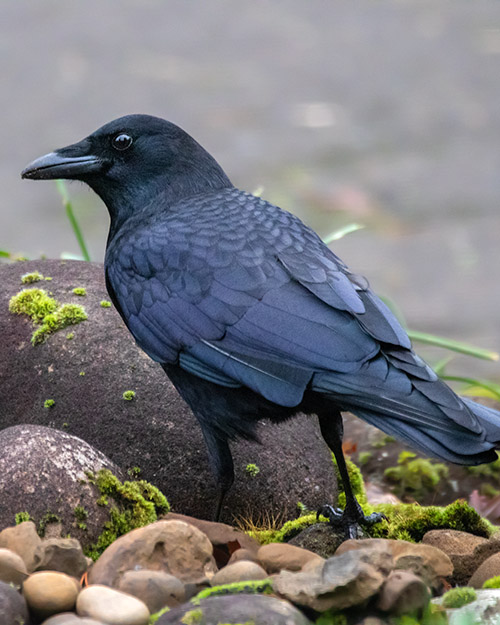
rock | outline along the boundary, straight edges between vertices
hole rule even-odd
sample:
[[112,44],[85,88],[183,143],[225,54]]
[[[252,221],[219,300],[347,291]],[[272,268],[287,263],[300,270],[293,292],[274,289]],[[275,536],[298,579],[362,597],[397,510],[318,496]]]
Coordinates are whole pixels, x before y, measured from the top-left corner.
[[488,542],[488,539],[471,534],[466,532],[449,529],[438,529],[427,532],[422,539],[422,543],[434,546],[438,548],[445,553],[451,558],[457,555],[468,555],[472,554],[477,546]]
[[185,604],[166,613],[159,618],[156,625],[178,625],[182,623],[190,623],[198,625],[212,625],[216,623],[252,623],[252,625],[312,625],[303,613],[288,602],[273,597],[262,595],[241,594],[228,596],[217,596],[201,599],[198,605]]
[[14,587],[4,582],[0,581],[0,614],[2,618],[2,625],[18,625],[29,622],[28,610],[25,599],[23,597]]
[[375,567],[367,561],[375,555],[375,551],[361,549],[348,551],[341,555],[332,556],[316,569],[294,573],[284,570],[274,578],[273,588],[280,595],[298,605],[308,607],[320,612],[330,609],[339,610],[355,606],[361,606],[378,592],[384,582],[386,577],[382,571],[389,573],[392,567],[392,559],[389,553],[378,552]]
[[[446,614],[448,618],[448,625],[497,625],[500,621],[500,589],[486,589],[477,591],[477,599],[470,603],[459,608],[446,610]],[[442,601],[442,597],[438,597],[432,600],[432,604],[441,605]]]
[[[0,527],[8,526],[13,522],[15,513],[26,510],[42,530],[47,522],[56,521],[62,523],[64,533],[78,539],[84,544],[90,544],[96,541],[104,524],[109,518],[107,509],[96,504],[100,494],[95,486],[87,482],[86,472],[95,472],[101,468],[108,468],[121,477],[121,471],[101,453],[77,437],[55,429],[34,425],[18,425],[0,431],[0,502]],[[76,515],[76,509],[83,509],[87,515],[83,525]],[[28,571],[35,563],[30,562]]]
[[152,614],[158,611],[165,606],[176,607],[185,601],[185,593],[184,584],[174,576],[162,571],[144,570],[130,570],[125,572],[120,580],[118,589],[123,592],[127,593],[136,597],[145,603],[149,610]]
[[345,534],[343,530],[338,530],[327,523],[317,523],[307,527],[289,541],[288,544],[303,548],[313,552],[326,559],[334,555],[337,549],[345,540]]
[[319,564],[324,562],[325,560],[316,554],[306,549],[285,543],[271,543],[260,547],[257,553],[257,559],[269,574],[277,573],[282,570],[296,571],[300,571],[307,562],[313,561]]
[[344,542],[338,549],[336,554],[342,554],[354,549],[360,549],[367,550],[372,549],[376,551],[390,549],[394,560],[394,568],[411,571],[423,579],[425,584],[436,589],[440,588],[442,583],[441,578],[450,577],[453,572],[453,565],[449,557],[439,549],[433,546],[419,543],[413,543],[400,540],[374,539],[354,540],[350,539]]
[[429,590],[421,578],[408,571],[392,571],[382,587],[377,602],[377,608],[381,610],[398,616],[412,614],[419,614],[429,602],[431,596]]
[[45,618],[57,613],[72,610],[75,605],[79,590],[78,581],[63,573],[48,571],[40,571],[30,575],[23,585],[23,594],[30,610],[40,618]]
[[79,616],[89,616],[108,625],[147,625],[150,617],[150,613],[146,605],[136,597],[108,587],[100,585],[90,585],[81,591],[78,597],[76,607],[76,611]]
[[472,554],[467,554],[450,556],[454,565],[454,572],[451,580],[454,585],[463,586],[467,585],[471,577],[481,564],[491,556],[500,552],[500,540],[489,539],[487,542],[478,544],[475,548]]
[[87,560],[83,552],[79,541],[73,538],[51,538],[43,541],[37,548],[35,552],[35,570],[52,570],[62,572],[79,579],[88,568]]
[[499,553],[493,554],[480,564],[471,577],[468,583],[468,585],[474,588],[481,589],[485,581],[493,577],[500,575],[500,551]]
[[30,574],[34,569],[34,556],[36,549],[41,542],[41,539],[37,533],[35,524],[30,521],[25,521],[15,526],[7,527],[0,532],[0,548],[6,548],[18,554],[24,561],[27,569]]
[[193,517],[185,515],[173,513],[168,513],[162,517],[162,520],[180,520],[195,526],[207,536],[213,545],[214,551],[214,556],[219,567],[227,564],[230,558],[235,551],[243,548],[250,552],[256,554],[260,546],[260,543],[243,532],[227,524],[197,519]]
[[182,581],[196,582],[206,578],[211,578],[217,569],[212,554],[212,546],[206,535],[192,525],[179,521],[160,521],[132,531],[119,538],[107,548],[91,569],[89,575],[89,583],[94,584],[103,584],[117,588],[125,571],[132,569],[137,570],[141,568],[162,571],[173,575]]
[[[154,483],[167,497],[174,509],[201,518],[212,518],[214,511],[215,487],[201,430],[196,420],[165,375],[162,369],[138,348],[114,307],[102,308],[99,302],[109,299],[105,287],[102,264],[75,261],[39,260],[0,265],[0,324],[0,378],[2,382],[2,401],[0,407],[0,429],[21,423],[33,423],[64,429],[98,449],[124,470],[139,464],[141,477]],[[258,523],[261,511],[287,519],[296,517],[296,501],[302,501],[313,510],[336,498],[336,480],[331,455],[321,436],[316,419],[298,416],[277,426],[264,421],[257,429],[261,443],[239,440],[231,444],[234,457],[235,482],[225,501],[222,518],[232,522],[234,516],[251,517]],[[49,289],[58,302],[84,305],[89,320],[50,335],[45,343],[33,347],[30,341],[34,325],[26,316],[11,314],[8,309],[9,299],[23,288],[21,275],[36,271],[53,278],[50,282],[41,281],[27,286]],[[261,471],[253,477],[245,468],[250,464],[256,464]],[[74,295],[71,289],[85,286],[87,293],[84,297]],[[135,390],[134,401],[123,401],[125,390]],[[44,408],[45,399],[54,399],[55,403],[51,408]],[[10,525],[14,520],[10,518],[3,525]]]
[[265,579],[269,576],[264,569],[257,563],[242,560],[232,564],[228,564],[217,572],[210,581],[211,585],[215,586],[244,581]]
[[25,564],[22,558],[14,552],[8,549],[0,548],[0,581],[4,582],[8,584],[11,583],[17,586],[21,586],[22,582],[28,577],[28,572]]
[[64,612],[51,617],[43,621],[42,625],[103,625],[102,621],[98,621],[94,619],[85,617],[80,617],[73,612]]
[[258,553],[242,548],[233,552],[227,564],[232,564],[236,562],[243,561],[258,562],[256,553]]

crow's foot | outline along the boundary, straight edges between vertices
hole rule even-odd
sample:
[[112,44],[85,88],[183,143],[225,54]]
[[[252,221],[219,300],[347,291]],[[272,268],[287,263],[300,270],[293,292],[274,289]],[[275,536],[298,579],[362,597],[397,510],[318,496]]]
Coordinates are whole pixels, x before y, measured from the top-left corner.
[[327,517],[330,524],[334,527],[343,529],[347,539],[365,538],[367,533],[363,532],[362,526],[371,526],[382,521],[388,519],[385,515],[375,512],[369,515],[364,514],[359,504],[355,507],[343,510],[326,504],[317,511],[317,518],[321,515]]

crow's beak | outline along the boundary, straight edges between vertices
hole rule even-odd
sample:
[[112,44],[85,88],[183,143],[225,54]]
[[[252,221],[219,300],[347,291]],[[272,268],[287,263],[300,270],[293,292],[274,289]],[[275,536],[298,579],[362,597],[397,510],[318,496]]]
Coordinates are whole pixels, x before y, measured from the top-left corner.
[[36,180],[49,179],[79,179],[98,172],[102,171],[104,165],[104,161],[95,155],[71,155],[71,146],[45,155],[31,162],[21,173],[22,179],[32,179]]

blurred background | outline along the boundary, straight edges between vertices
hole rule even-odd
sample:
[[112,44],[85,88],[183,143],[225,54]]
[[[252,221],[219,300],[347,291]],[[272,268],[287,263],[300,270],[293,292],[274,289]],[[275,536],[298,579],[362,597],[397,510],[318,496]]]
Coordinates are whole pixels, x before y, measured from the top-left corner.
[[[2,58],[0,173],[0,249],[32,258],[80,253],[55,184],[21,181],[19,171],[35,157],[82,138],[107,121],[127,113],[148,113],[164,117],[183,127],[216,157],[236,185],[248,191],[263,188],[262,196],[301,216],[323,236],[353,221],[367,226],[331,245],[356,273],[366,274],[375,290],[397,302],[411,328],[468,341],[495,350],[500,350],[500,6],[497,0],[424,2],[420,0],[392,1],[214,0],[203,1],[169,0],[88,0],[84,2],[18,0],[2,4],[0,47]],[[108,220],[105,208],[91,192],[76,182],[68,190],[94,261],[103,259]],[[455,359],[450,370],[500,380],[499,364]],[[439,357],[422,347],[419,351],[432,359]]]

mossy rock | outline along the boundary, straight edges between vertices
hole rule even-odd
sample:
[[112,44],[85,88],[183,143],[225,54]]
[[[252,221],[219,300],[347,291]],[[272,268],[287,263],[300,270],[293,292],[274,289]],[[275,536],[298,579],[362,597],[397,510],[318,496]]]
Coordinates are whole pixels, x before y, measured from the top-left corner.
[[[2,401],[0,405],[0,429],[20,423],[38,424],[57,428],[79,437],[98,449],[124,470],[129,470],[157,486],[167,497],[174,511],[202,518],[211,518],[214,512],[215,488],[201,431],[196,420],[158,365],[139,349],[113,306],[102,305],[110,300],[105,288],[103,265],[76,261],[42,260],[0,265],[2,288],[0,296],[0,377],[2,381]],[[236,440],[232,445],[236,478],[223,512],[223,520],[232,521],[234,517],[249,517],[257,521],[267,516],[285,520],[296,516],[298,501],[313,509],[336,500],[335,474],[329,451],[322,439],[316,419],[300,416],[280,425],[262,423],[258,430],[262,444]],[[58,305],[73,304],[82,306],[89,319],[50,332],[40,344],[32,345],[32,335],[44,322],[35,326],[30,316],[9,311],[9,300],[23,289],[43,289]],[[22,275],[36,273],[43,277],[23,284]],[[260,471],[247,472],[248,465],[255,465]]]

